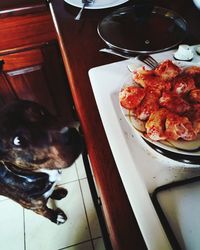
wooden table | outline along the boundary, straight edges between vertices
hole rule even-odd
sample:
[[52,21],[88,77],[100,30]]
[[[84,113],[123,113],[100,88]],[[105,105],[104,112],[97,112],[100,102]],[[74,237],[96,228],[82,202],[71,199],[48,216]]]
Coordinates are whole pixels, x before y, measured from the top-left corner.
[[[103,208],[113,249],[127,250],[138,249],[145,249],[146,247],[141,234],[133,212],[131,208],[122,183],[105,134],[97,108],[88,76],[88,70],[93,67],[113,62],[121,59],[116,57],[98,52],[101,47],[102,49],[105,45],[99,37],[97,33],[97,24],[102,18],[118,7],[101,10],[85,10],[82,17],[81,21],[77,22],[73,20],[79,9],[66,4],[63,0],[52,0],[50,5],[51,12],[53,17],[64,62],[76,108],[81,124],[85,138],[87,148],[95,178],[100,195]],[[176,11],[188,20],[190,31],[190,35],[186,42],[195,42],[200,40],[200,30],[198,26],[200,22],[200,12],[194,6],[191,0],[169,0],[164,0],[160,1],[153,1],[158,5],[172,9]],[[132,4],[130,0],[125,6]]]

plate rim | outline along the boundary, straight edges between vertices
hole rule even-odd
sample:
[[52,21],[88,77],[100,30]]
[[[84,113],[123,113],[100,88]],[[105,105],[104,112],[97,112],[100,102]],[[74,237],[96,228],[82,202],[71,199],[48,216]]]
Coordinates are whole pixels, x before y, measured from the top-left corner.
[[[95,5],[89,6],[84,7],[87,9],[92,9],[90,10],[95,9],[93,10],[102,9],[111,8],[125,3],[129,1],[127,0],[118,0],[116,3],[112,4],[105,5],[103,6],[98,6],[100,7],[96,6],[97,7],[93,6]],[[70,0],[64,0],[64,2],[78,8],[81,8],[82,7],[81,4],[77,4]]]
[[153,150],[162,155],[173,160],[175,160],[183,163],[190,164],[199,165],[199,155],[197,155],[181,154],[171,151],[170,151],[156,145],[142,137],[142,138],[148,146],[152,148]]
[[125,115],[124,112],[125,110],[127,113],[127,110],[122,107],[121,107],[120,103],[119,103],[123,116],[128,123],[130,127],[131,127],[134,132],[141,136],[141,138],[145,140],[154,145],[154,147],[158,147],[169,152],[176,154],[180,156],[180,155],[184,155],[188,154],[189,156],[198,157],[199,159],[200,155],[200,147],[199,150],[195,152],[191,151],[187,151],[183,149],[179,149],[175,147],[171,147],[164,144],[159,141],[155,141],[155,142],[151,140],[147,137],[145,137],[143,133],[135,128],[133,124],[132,123],[129,118],[126,117],[129,115]]

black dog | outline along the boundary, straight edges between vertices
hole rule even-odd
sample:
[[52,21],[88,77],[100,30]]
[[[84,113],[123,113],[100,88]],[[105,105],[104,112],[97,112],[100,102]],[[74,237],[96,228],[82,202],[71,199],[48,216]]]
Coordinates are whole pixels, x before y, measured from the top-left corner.
[[60,224],[65,222],[67,218],[63,211],[59,209],[53,210],[47,207],[47,202],[49,198],[56,199],[61,199],[67,195],[67,191],[63,188],[54,189],[57,177],[61,174],[61,169],[68,167],[74,162],[81,152],[82,146],[82,142],[81,137],[75,128],[61,127],[57,119],[49,113],[46,109],[35,103],[30,101],[20,101],[4,107],[0,112],[0,194],[8,197],[22,205],[24,207],[32,210],[37,213],[46,217],[55,223]]

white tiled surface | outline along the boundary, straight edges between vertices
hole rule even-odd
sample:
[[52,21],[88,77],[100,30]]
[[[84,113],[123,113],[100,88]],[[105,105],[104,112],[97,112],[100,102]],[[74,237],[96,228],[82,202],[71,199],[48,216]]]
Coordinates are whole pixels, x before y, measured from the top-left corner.
[[23,214],[23,210],[20,205],[19,205],[12,201],[8,199],[7,200],[1,201],[0,204],[0,249],[5,250],[13,250],[24,249],[24,229]]
[[74,250],[105,250],[105,249],[101,235],[101,231],[89,188],[83,163],[80,156],[71,167],[63,171],[62,178],[58,184],[68,189],[68,195],[63,199],[59,201],[54,201],[50,200],[49,206],[55,206],[61,208],[66,213],[68,220],[62,225],[57,225],[51,222],[47,219],[30,211],[31,210],[24,209],[16,203],[0,195],[0,223],[1,227],[0,240],[0,250],[57,250],[61,249]]
[[101,236],[101,233],[99,224],[96,212],[95,211],[95,210],[92,199],[90,195],[87,195],[90,193],[89,186],[87,180],[88,179],[83,179],[81,180],[80,181],[81,185],[83,194],[85,209],[86,207],[86,214],[89,222],[92,238],[97,238]]

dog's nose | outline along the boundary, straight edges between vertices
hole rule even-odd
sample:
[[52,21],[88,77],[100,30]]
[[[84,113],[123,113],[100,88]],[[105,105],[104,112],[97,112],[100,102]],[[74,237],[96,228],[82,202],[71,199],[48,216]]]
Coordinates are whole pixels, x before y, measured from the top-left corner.
[[65,127],[61,129],[60,132],[62,134],[68,133],[68,132],[70,128],[69,127]]
[[61,129],[60,132],[62,139],[63,143],[66,145],[74,144],[80,141],[80,137],[79,133],[76,128],[69,127],[65,127]]

